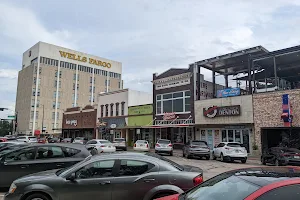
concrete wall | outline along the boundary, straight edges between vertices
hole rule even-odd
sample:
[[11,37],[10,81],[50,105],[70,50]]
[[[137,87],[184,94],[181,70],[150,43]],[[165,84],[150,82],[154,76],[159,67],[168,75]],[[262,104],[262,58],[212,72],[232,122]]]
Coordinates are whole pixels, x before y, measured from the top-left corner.
[[[203,100],[195,101],[195,124],[201,124],[205,125],[210,124],[249,124],[253,123],[253,117],[252,96],[250,95],[245,95],[247,96],[242,96],[223,98],[218,98],[206,100]],[[232,106],[235,105],[240,105],[241,111],[241,112],[240,116],[226,116],[222,117],[208,118],[203,115],[203,108],[206,108],[212,106]]]
[[148,104],[152,104],[153,102],[153,97],[151,93],[141,92],[142,91],[129,90],[128,102],[128,106],[132,106]]
[[271,92],[266,93],[254,94],[253,97],[254,120],[255,126],[255,140],[260,150],[261,140],[261,127],[283,127],[283,121],[281,120],[282,108],[282,94],[289,94],[293,113],[293,126],[300,127],[300,89],[297,90],[291,90]]

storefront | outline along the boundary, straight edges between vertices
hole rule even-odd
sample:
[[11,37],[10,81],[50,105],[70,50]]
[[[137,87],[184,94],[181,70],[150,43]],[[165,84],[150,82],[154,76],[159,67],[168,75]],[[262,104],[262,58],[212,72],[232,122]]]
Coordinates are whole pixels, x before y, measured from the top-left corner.
[[250,154],[252,150],[253,130],[253,115],[252,98],[251,94],[246,96],[240,96],[196,101],[195,104],[195,127],[196,131],[195,135],[195,139],[206,140],[211,150],[221,142],[238,142],[242,144],[247,150]]
[[78,107],[74,108],[71,108],[67,109],[63,115],[62,130],[62,137],[64,138],[86,137],[88,140],[93,139],[96,137],[96,132],[97,110],[93,108],[95,107],[90,106],[86,106],[86,107],[82,109]]
[[253,97],[254,121],[255,125],[255,140],[258,148],[261,152],[271,147],[288,147],[300,149],[300,107],[298,106],[300,101],[300,89],[293,89],[295,90],[278,91],[266,93],[254,94]]
[[111,141],[111,142],[116,138],[126,138],[126,118],[124,117],[108,117],[110,118],[105,118],[99,119],[100,123],[104,125],[102,126],[101,126],[98,137],[101,139],[105,139]]
[[147,105],[143,105],[128,107],[128,124],[127,128],[128,130],[128,134],[126,138],[130,146],[134,146],[133,145],[136,140],[147,140],[152,148],[155,144],[153,129],[147,127],[143,127],[153,123],[153,105],[151,104],[145,104]]

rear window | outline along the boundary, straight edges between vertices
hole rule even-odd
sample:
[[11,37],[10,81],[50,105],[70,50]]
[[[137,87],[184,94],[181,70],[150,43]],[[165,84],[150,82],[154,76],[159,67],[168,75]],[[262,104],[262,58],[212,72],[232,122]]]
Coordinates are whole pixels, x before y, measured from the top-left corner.
[[227,146],[230,147],[241,147],[241,144],[237,143],[228,143]]
[[18,139],[26,139],[26,137],[18,137]]
[[137,140],[136,143],[145,144],[149,143],[148,142],[144,140]]
[[114,141],[119,142],[125,142],[125,139],[123,138],[117,138],[119,139],[115,139]]
[[166,162],[174,167],[179,170],[182,171],[185,169],[180,165],[175,162],[172,161],[164,157],[157,154],[151,153],[146,153],[145,155],[157,158]]
[[170,140],[158,140],[158,143],[163,144],[169,144],[170,142]]
[[103,141],[98,141],[102,144],[107,144],[112,142],[105,140],[101,140]]
[[197,141],[192,141],[191,144],[194,145],[206,147],[207,146],[205,142]]

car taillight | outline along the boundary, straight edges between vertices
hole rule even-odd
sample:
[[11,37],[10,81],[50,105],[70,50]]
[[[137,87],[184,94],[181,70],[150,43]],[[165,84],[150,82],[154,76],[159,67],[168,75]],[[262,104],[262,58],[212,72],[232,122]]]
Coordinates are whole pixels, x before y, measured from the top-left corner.
[[167,145],[170,147],[172,147],[172,144]]
[[148,144],[146,146],[148,149]]
[[160,145],[158,144],[155,145],[158,147],[160,147]]
[[203,181],[203,177],[199,175],[200,176],[195,177],[193,180],[194,186],[196,186],[202,183]]
[[136,144],[134,144],[134,147],[136,147]]
[[100,147],[105,147],[105,145],[101,145]]

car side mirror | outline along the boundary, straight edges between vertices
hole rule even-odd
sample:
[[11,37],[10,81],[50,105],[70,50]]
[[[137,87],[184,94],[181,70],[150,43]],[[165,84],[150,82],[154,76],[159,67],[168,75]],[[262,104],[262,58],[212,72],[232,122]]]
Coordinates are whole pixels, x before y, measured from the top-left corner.
[[71,174],[71,175],[66,178],[66,180],[68,180],[72,182],[75,182],[76,178],[76,174],[74,173]]

